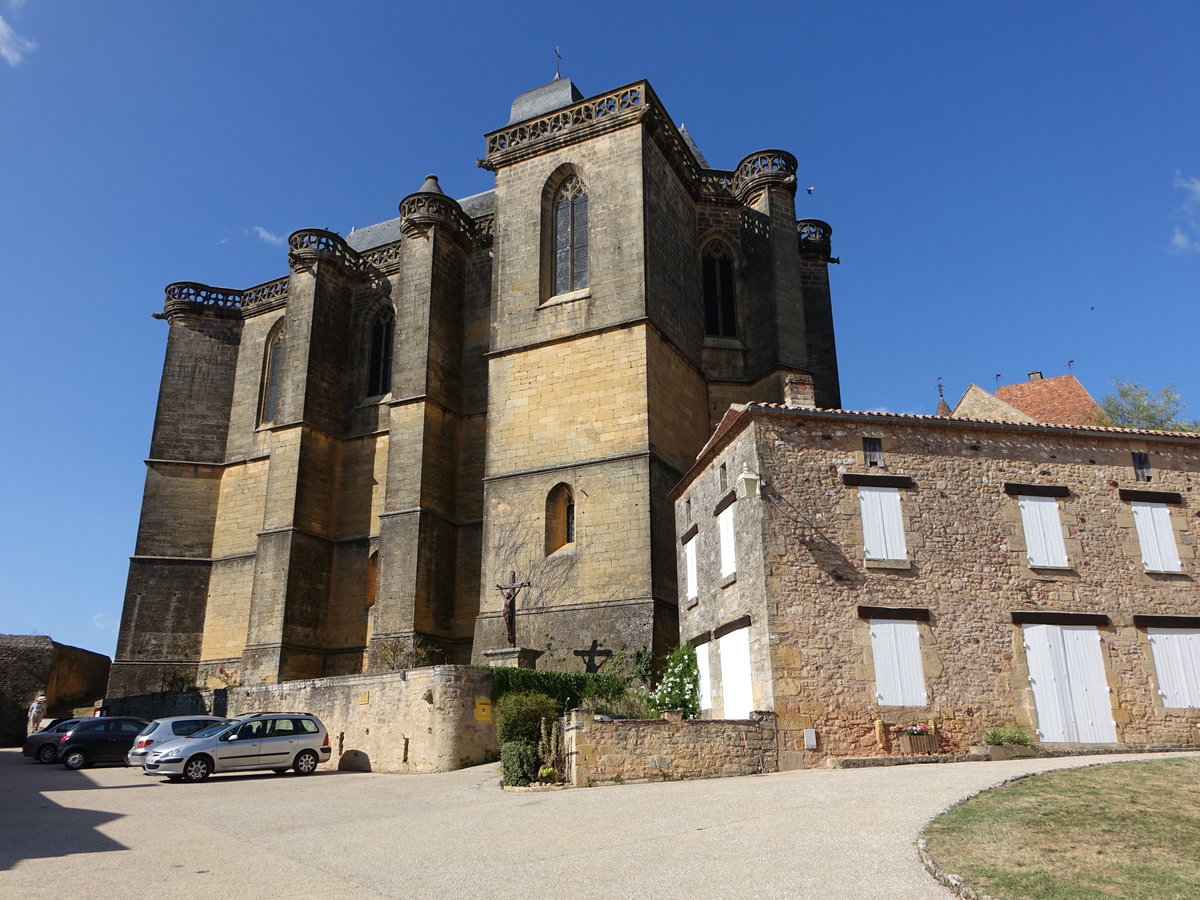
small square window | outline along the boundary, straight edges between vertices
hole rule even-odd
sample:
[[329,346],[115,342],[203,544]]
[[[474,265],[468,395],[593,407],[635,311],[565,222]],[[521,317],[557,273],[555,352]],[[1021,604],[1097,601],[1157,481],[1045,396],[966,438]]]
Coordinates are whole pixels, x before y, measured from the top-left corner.
[[718,481],[719,491],[723,493],[728,490],[728,486],[727,469],[725,464],[721,464],[718,473]]
[[864,459],[866,467],[880,467],[884,466],[882,439],[874,437],[864,437],[862,440]]
[[1148,454],[1141,452],[1132,452],[1131,455],[1136,480],[1140,482],[1147,482],[1151,481],[1151,469]]

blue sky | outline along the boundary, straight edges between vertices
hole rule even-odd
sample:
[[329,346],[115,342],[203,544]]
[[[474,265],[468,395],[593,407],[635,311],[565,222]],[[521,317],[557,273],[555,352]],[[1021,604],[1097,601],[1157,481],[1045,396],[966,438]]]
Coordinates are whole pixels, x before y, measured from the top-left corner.
[[59,641],[112,655],[135,530],[167,326],[152,318],[170,281],[245,288],[286,274],[285,236],[304,226],[347,231],[396,216],[397,203],[436,171],[446,192],[462,197],[490,188],[491,176],[473,164],[484,152],[483,133],[506,123],[512,97],[553,77],[555,46],[562,49],[563,71],[588,95],[647,77],[677,123],[684,122],[713,167],[731,168],[752,151],[779,146],[800,159],[800,214],[830,221],[837,265],[831,273],[845,407],[932,413],[940,375],[952,404],[971,381],[986,387],[1023,380],[1029,371],[1074,372],[1098,398],[1117,376],[1177,386],[1200,417],[1200,378],[1190,350],[1200,313],[1200,120],[1195,111],[1200,4],[1193,2],[858,2],[814,4],[419,4],[285,0],[191,3],[0,0],[0,297],[9,320],[1,335],[2,470],[8,474],[0,572],[0,633],[45,633]]

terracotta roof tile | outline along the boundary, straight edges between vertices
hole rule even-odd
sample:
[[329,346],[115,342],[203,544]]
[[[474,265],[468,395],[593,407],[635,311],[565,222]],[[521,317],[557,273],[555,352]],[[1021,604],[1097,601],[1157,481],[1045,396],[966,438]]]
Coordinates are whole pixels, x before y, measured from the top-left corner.
[[1103,413],[1100,407],[1074,375],[1069,374],[997,387],[995,396],[1038,421],[1046,423],[1077,425],[1095,424]]

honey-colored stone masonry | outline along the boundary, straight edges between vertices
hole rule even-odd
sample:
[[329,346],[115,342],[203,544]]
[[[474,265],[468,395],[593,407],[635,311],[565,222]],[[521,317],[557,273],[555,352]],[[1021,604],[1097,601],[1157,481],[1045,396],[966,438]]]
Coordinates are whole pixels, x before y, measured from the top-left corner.
[[[1022,632],[1014,614],[1105,615],[1098,632],[1117,742],[1132,747],[1192,745],[1200,709],[1164,708],[1144,627],[1135,624],[1134,616],[1200,617],[1195,551],[1200,537],[1200,438],[1022,424],[1008,426],[952,420],[752,407],[727,438],[692,471],[677,495],[678,536],[694,525],[698,550],[700,597],[681,611],[681,635],[689,640],[748,614],[756,699],[778,715],[781,766],[814,765],[831,756],[878,756],[898,753],[898,730],[902,725],[931,724],[943,752],[966,752],[980,744],[986,727],[1016,723],[1033,735],[1039,726]],[[869,624],[859,607],[925,611],[917,626],[927,703],[921,706],[881,706],[877,701]],[[907,558],[881,564],[864,558],[860,505],[848,476],[901,476],[912,480],[900,489]],[[1069,568],[1030,567],[1016,495],[1005,491],[1005,484],[1057,486],[1066,490],[1057,501]],[[1183,571],[1176,574],[1146,572],[1128,503],[1120,490],[1174,492],[1183,500],[1167,504]],[[717,571],[715,506],[745,467],[762,479],[761,496],[734,502],[738,571],[732,583]],[[883,438],[884,467],[863,466],[862,437]],[[1136,482],[1130,455],[1134,451],[1151,453],[1152,482]],[[719,648],[708,642],[714,685],[714,716],[721,716]],[[816,729],[816,750],[804,750],[804,729]],[[727,468],[728,488],[720,487],[720,466]]]

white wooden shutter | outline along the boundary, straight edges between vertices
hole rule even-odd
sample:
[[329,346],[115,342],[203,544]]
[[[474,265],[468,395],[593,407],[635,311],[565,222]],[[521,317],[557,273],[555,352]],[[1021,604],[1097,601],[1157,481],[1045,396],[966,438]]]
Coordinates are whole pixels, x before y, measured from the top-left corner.
[[907,555],[900,501],[899,488],[860,486],[859,494],[864,540],[864,551],[866,559],[905,559]]
[[684,544],[686,597],[689,601],[698,597],[698,579],[696,545],[697,537],[693,537]]
[[1178,572],[1182,570],[1171,522],[1169,509],[1165,504],[1157,503],[1133,502],[1131,505],[1145,570],[1153,572]]
[[700,707],[702,711],[711,710],[712,706],[710,651],[710,643],[706,642],[696,648],[696,653],[699,679]]
[[718,641],[720,655],[724,719],[743,719],[748,717],[753,705],[753,692],[750,656],[749,627],[739,629],[724,635]]
[[1068,563],[1059,516],[1057,501],[1054,497],[1023,496],[1019,496],[1019,504],[1027,547],[1028,558],[1030,566],[1066,567]]
[[1022,627],[1030,680],[1033,689],[1038,721],[1037,733],[1043,742],[1111,743],[1117,740],[1102,657],[1099,633],[1094,626],[1075,625],[1026,624]]
[[734,522],[733,518],[734,504],[730,503],[718,516],[721,574],[723,578],[736,572],[736,563],[734,539]]
[[1151,627],[1146,629],[1151,645],[1160,692],[1165,708],[1200,708],[1200,629],[1168,629]]
[[872,619],[869,623],[876,680],[876,700],[882,706],[924,706],[927,701],[921,657],[918,626],[915,621],[901,620]]

